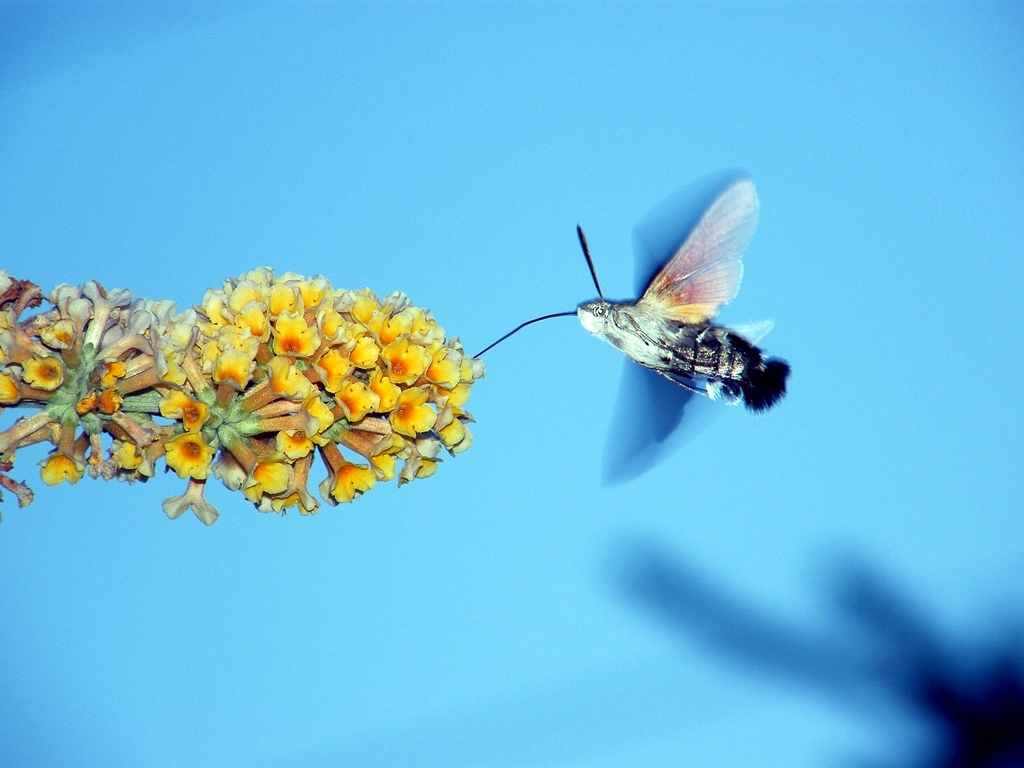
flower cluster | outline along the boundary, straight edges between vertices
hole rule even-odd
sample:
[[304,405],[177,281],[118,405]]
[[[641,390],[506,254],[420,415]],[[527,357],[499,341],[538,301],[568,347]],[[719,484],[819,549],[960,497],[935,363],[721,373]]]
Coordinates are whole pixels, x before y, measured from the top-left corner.
[[482,361],[465,355],[457,338],[448,339],[429,311],[413,306],[405,294],[393,293],[381,301],[372,291],[335,290],[324,277],[306,277],[259,268],[206,292],[201,305],[178,313],[172,301],[133,300],[128,290],[106,290],[93,280],[80,287],[60,284],[47,298],[52,307],[23,319],[26,310],[43,306],[43,292],[30,282],[12,280],[0,269],[0,407],[39,408],[0,433],[0,486],[14,493],[23,507],[33,499],[32,491],[9,476],[18,448],[45,441],[55,448],[41,464],[44,483],[76,482],[85,475],[133,482],[154,476],[159,460],[189,483],[185,493],[165,500],[163,510],[174,519],[190,508],[207,525],[219,515],[202,493],[211,473],[231,489],[240,491],[262,511],[314,513],[320,505],[306,487],[317,452],[328,469],[319,493],[330,504],[349,502],[381,481],[398,480],[398,485],[435,473],[442,448],[454,456],[471,446],[470,414],[464,409],[472,383],[484,374]]

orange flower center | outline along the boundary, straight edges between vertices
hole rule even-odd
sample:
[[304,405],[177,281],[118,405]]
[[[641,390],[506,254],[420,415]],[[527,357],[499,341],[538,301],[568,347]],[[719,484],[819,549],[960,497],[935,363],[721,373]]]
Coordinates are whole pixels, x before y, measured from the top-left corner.
[[188,441],[183,444],[180,449],[183,455],[184,455],[191,460],[199,460],[202,456],[202,450],[200,445],[194,441]]
[[290,336],[280,340],[279,347],[283,353],[288,354],[294,353],[297,354],[301,352],[302,347],[301,340],[295,336]]

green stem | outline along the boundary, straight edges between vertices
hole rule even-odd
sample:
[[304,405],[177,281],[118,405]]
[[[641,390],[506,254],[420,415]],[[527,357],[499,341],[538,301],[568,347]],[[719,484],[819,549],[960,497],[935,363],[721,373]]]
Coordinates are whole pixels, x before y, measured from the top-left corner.
[[162,396],[157,392],[147,392],[139,395],[133,395],[125,397],[120,408],[121,411],[138,413],[155,414],[160,412],[160,403]]

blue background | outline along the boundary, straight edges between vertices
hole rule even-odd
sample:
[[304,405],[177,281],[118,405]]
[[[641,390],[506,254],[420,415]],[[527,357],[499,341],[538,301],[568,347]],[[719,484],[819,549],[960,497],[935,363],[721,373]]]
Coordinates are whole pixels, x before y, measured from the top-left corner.
[[571,308],[594,295],[573,231],[583,223],[607,295],[631,294],[631,227],[680,184],[727,167],[747,167],[758,187],[762,220],[747,255],[744,285],[724,321],[776,320],[765,346],[794,365],[787,399],[760,419],[735,408],[641,479],[614,489],[600,485],[600,461],[621,368],[620,356],[567,318],[535,326],[487,354],[487,377],[472,390],[475,445],[422,483],[379,486],[352,505],[285,517],[259,515],[238,493],[212,492],[222,518],[208,530],[192,516],[169,522],[159,503],[183,484],[165,475],[142,487],[84,481],[75,486],[43,487],[28,450],[13,473],[38,491],[32,507],[5,504],[0,549],[0,764],[18,766],[552,765],[818,766],[913,759],[929,732],[911,706],[854,706],[815,684],[801,686],[658,622],[622,593],[619,574],[637,543],[659,550],[765,614],[825,630],[837,622],[829,576],[848,559],[868,564],[952,643],[996,643],[1023,615],[1024,301],[1024,6],[1014,5],[375,4],[254,6],[1,4],[0,9],[0,252],[7,271],[44,287],[90,280],[190,306],[225,278],[259,265],[329,277],[337,287],[405,291],[474,352],[527,317]]

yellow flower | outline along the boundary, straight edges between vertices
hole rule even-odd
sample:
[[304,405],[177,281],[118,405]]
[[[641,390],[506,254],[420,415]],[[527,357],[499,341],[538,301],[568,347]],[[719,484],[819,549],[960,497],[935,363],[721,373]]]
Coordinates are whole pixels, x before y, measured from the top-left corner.
[[355,379],[347,383],[335,396],[336,401],[341,407],[348,422],[356,422],[362,419],[367,413],[376,412],[380,405],[380,397],[362,382]]
[[370,321],[367,325],[370,330],[376,333],[382,344],[386,346],[401,336],[408,334],[413,326],[413,316],[407,312],[402,312],[390,317],[379,311]]
[[461,378],[463,382],[471,383],[477,379],[483,378],[485,374],[484,364],[482,359],[463,356],[461,364]]
[[187,432],[198,432],[210,417],[210,408],[206,404],[191,399],[184,392],[173,390],[159,402],[160,414],[166,418],[181,420]]
[[254,338],[265,342],[269,337],[269,323],[265,308],[264,306],[255,302],[250,302],[243,311],[236,315],[235,321],[235,325],[241,329],[248,329]]
[[271,387],[276,394],[291,399],[304,399],[313,387],[312,383],[296,368],[288,357],[275,357],[268,362],[268,371],[270,375]]
[[242,487],[243,494],[252,501],[257,503],[264,494],[271,495],[280,493],[287,488],[291,480],[292,470],[291,466],[280,461],[266,460],[260,460],[252,470]]
[[162,381],[180,386],[184,384],[187,377],[181,364],[184,358],[182,350],[166,345],[162,350],[158,350],[155,360],[155,366],[159,377]]
[[427,390],[415,388],[402,391],[396,409],[390,415],[390,422],[397,433],[411,437],[427,432],[433,427],[437,417],[437,413],[431,406],[426,404],[428,396]]
[[401,384],[409,384],[417,380],[426,370],[432,359],[424,347],[410,343],[408,339],[402,338],[391,343],[382,350],[381,355],[384,359],[389,371],[389,377],[393,382]]
[[348,358],[337,349],[331,349],[320,357],[316,364],[316,368],[325,389],[332,394],[339,391],[343,385],[346,377],[352,368]]
[[384,438],[369,459],[377,480],[387,482],[395,478],[398,459],[408,455],[410,451],[404,438],[394,433]]
[[402,390],[387,377],[381,370],[377,369],[371,375],[369,383],[370,389],[379,396],[380,402],[378,408],[378,412],[383,413],[389,413],[397,406],[398,400]]
[[[188,346],[192,333],[198,325],[198,315],[194,309],[190,309],[168,319],[169,324],[162,329],[163,339],[171,342],[181,348]],[[175,308],[172,302],[168,302],[171,306],[171,312]]]
[[287,312],[294,312],[301,307],[296,291],[293,287],[280,283],[276,283],[270,287],[269,311],[272,317],[276,317]]
[[418,335],[424,335],[429,333],[438,327],[431,313],[427,310],[416,307],[412,307],[407,310],[412,316],[413,322],[411,332]]
[[7,405],[17,403],[20,399],[20,392],[16,382],[9,373],[0,373],[0,404]]
[[[299,489],[285,496],[281,496],[270,498],[270,508],[275,512],[281,513],[288,508],[293,507],[297,507],[302,515],[316,514],[320,505],[308,492],[304,492]],[[261,503],[259,511],[266,511]]]
[[274,327],[274,336],[273,351],[278,355],[285,355],[295,357],[308,357],[316,351],[319,345],[319,336],[316,326],[309,326],[301,313],[284,312],[278,318]]
[[454,387],[460,383],[461,371],[461,354],[447,347],[441,347],[432,354],[432,360],[425,374],[428,380],[449,389]]
[[254,336],[250,328],[231,325],[219,329],[215,335],[217,352],[225,352],[231,350],[241,351],[249,357],[254,358],[259,351],[260,339]]
[[258,305],[265,302],[264,293],[264,287],[247,279],[242,279],[232,289],[229,301],[229,306],[232,312],[237,316],[242,312],[245,307],[251,303]]
[[231,321],[224,315],[226,295],[221,291],[217,290],[209,290],[205,295],[201,305],[203,311],[210,323],[215,328],[226,325]]
[[431,436],[421,435],[414,442],[415,451],[423,458],[432,459],[436,459],[440,453],[441,448],[441,444],[439,440]]
[[48,357],[44,358],[33,357],[23,363],[23,380],[32,387],[46,391],[54,391],[64,382],[64,371],[60,360]]
[[201,348],[199,360],[203,371],[207,373],[212,372],[217,360],[224,350],[219,347],[215,340],[201,338],[199,341]]
[[461,440],[450,448],[450,453],[457,455],[467,450],[472,444],[472,434],[468,427],[463,424],[463,431],[464,435]]
[[366,465],[357,465],[343,460],[332,477],[328,477],[320,486],[321,493],[325,498],[330,497],[337,503],[345,503],[349,502],[366,491],[372,489],[376,482],[376,477],[372,469]]
[[198,433],[186,432],[165,442],[165,460],[168,466],[176,472],[180,478],[191,477],[197,479],[204,479],[209,475],[211,464],[215,451],[212,447],[206,444]]
[[364,334],[356,339],[355,347],[349,355],[349,358],[353,365],[359,368],[364,369],[373,368],[376,364],[380,353],[380,349],[375,340],[370,334]]
[[72,485],[84,476],[84,466],[77,462],[71,457],[56,450],[48,458],[41,462],[41,478],[47,484],[53,486],[65,481]]
[[305,308],[310,308],[319,306],[324,297],[330,295],[332,289],[330,284],[325,278],[318,276],[313,276],[299,281],[297,286]]
[[39,332],[40,339],[48,346],[55,349],[66,349],[72,346],[74,342],[76,331],[75,324],[70,320],[64,319],[56,321],[52,326],[41,328]]
[[454,419],[445,427],[438,431],[438,435],[445,446],[450,450],[462,442],[466,434],[466,429],[460,420]]
[[391,454],[382,454],[370,458],[371,465],[378,480],[388,482],[395,477],[397,460],[395,456]]
[[354,304],[350,310],[351,315],[360,323],[367,324],[371,319],[380,306],[376,296],[369,289],[365,289],[356,293],[357,297]]
[[469,398],[470,391],[469,386],[465,383],[460,383],[450,390],[439,388],[438,395],[447,398],[445,404],[449,406],[458,407],[465,405]]
[[142,464],[143,458],[137,451],[136,445],[131,442],[124,442],[115,440],[111,450],[111,458],[118,467],[125,470],[135,470]]
[[227,295],[219,289],[208,289],[204,294],[202,301],[192,309],[197,313],[196,324],[205,335],[213,335],[217,330],[231,322],[231,314],[227,306]]
[[290,459],[295,460],[308,455],[313,448],[313,443],[309,438],[300,432],[292,430],[283,431],[277,432],[275,440],[277,449]]
[[437,460],[426,459],[424,458],[416,471],[415,476],[417,479],[421,479],[429,477],[435,474],[440,462]]
[[348,324],[344,317],[337,311],[331,307],[327,309],[321,310],[317,313],[317,325],[324,340],[329,344],[337,344],[342,342],[345,337]]
[[435,473],[440,461],[422,456],[418,455],[412,455],[404,464],[398,478],[398,482],[400,486],[415,479],[429,477]]
[[274,277],[273,270],[268,267],[257,267],[244,274],[239,278],[250,281],[258,285],[263,289],[270,285]]
[[242,391],[249,383],[256,366],[254,357],[241,350],[231,349],[216,355],[213,366],[212,376],[214,383],[229,383]]
[[321,400],[318,392],[314,390],[303,400],[303,406],[308,413],[320,423],[316,433],[320,433],[328,428],[334,423],[335,419],[330,407]]

